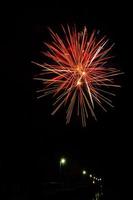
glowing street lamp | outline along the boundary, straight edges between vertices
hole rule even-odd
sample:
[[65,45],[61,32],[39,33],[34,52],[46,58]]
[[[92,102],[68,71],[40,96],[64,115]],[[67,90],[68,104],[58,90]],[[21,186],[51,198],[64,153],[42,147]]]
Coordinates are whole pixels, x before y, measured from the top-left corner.
[[83,170],[82,173],[84,175],[88,174],[87,173],[86,170]]
[[66,159],[65,158],[61,158],[60,161],[60,166],[63,165],[67,164],[66,163]]
[[89,177],[92,178],[92,174],[90,174]]
[[62,157],[60,160],[60,170],[62,166],[66,165],[66,158]]
[[60,179],[62,180],[64,176],[64,171],[63,166],[65,166],[67,161],[66,158],[62,157],[62,159],[61,157],[59,162],[60,168]]

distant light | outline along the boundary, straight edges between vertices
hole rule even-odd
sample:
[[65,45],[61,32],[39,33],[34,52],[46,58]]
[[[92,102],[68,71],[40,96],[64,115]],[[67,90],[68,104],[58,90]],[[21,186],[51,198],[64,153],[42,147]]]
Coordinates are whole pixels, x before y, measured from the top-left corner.
[[103,179],[99,178],[100,181],[103,181],[101,180]]
[[92,183],[95,184],[95,183],[94,179]]
[[60,161],[60,165],[65,165],[66,161],[66,159],[65,158],[61,158]]
[[84,175],[88,174],[87,173],[86,170],[83,170],[82,173]]
[[91,177],[89,178],[92,178],[92,174],[88,175]]
[[93,179],[96,179],[96,177],[93,177]]

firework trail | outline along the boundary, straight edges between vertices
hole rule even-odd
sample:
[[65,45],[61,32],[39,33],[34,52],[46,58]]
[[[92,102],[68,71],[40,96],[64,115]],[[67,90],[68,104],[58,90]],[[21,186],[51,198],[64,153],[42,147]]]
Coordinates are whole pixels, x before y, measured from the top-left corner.
[[92,115],[96,119],[94,108],[95,104],[98,104],[105,112],[106,110],[103,104],[106,104],[113,107],[112,102],[108,97],[108,95],[114,95],[113,93],[108,91],[111,87],[121,87],[114,83],[114,77],[121,74],[120,70],[110,67],[108,63],[109,59],[113,56],[108,55],[113,46],[107,46],[108,40],[105,36],[99,39],[98,39],[95,31],[88,37],[87,29],[85,26],[82,32],[77,32],[76,27],[71,29],[68,25],[66,29],[62,26],[64,37],[61,38],[58,34],[49,29],[52,39],[51,43],[45,43],[49,51],[42,53],[49,58],[50,62],[41,64],[34,62],[33,63],[41,67],[42,71],[36,79],[42,81],[44,88],[38,91],[40,93],[39,98],[53,93],[55,100],[54,104],[55,108],[51,115],[54,115],[64,104],[66,107],[66,123],[69,123],[71,118],[72,114],[76,112],[81,119],[83,126],[86,126],[86,120],[88,117],[88,110]]

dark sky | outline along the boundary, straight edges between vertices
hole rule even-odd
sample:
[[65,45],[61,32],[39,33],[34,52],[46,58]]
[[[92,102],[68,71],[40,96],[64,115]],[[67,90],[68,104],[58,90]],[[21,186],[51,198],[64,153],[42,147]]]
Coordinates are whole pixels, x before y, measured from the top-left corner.
[[[70,160],[74,160],[80,165],[90,169],[99,175],[103,176],[105,180],[105,185],[115,191],[118,200],[122,190],[128,185],[127,181],[131,173],[131,154],[132,112],[132,105],[131,94],[132,88],[131,75],[132,71],[131,54],[131,14],[130,5],[120,4],[116,4],[111,1],[104,3],[89,3],[89,1],[84,1],[77,3],[68,2],[60,3],[56,0],[55,4],[51,2],[43,5],[36,5],[25,8],[19,7],[13,10],[5,9],[3,16],[4,20],[1,31],[2,35],[0,39],[1,44],[1,59],[2,57],[1,68],[2,92],[1,116],[4,120],[1,140],[2,152],[0,165],[7,176],[11,176],[11,182],[19,177],[23,180],[24,171],[34,171],[35,180],[40,181],[45,170],[47,171],[50,165],[55,163],[61,155],[66,155]],[[96,122],[91,118],[88,120],[86,128],[82,128],[78,122],[73,118],[71,124],[66,127],[65,118],[63,110],[54,116],[50,115],[52,108],[52,99],[49,97],[44,99],[36,100],[34,93],[39,84],[32,80],[32,75],[37,71],[30,62],[39,58],[42,47],[42,42],[49,39],[49,35],[46,28],[49,26],[58,31],[60,24],[73,24],[75,23],[80,31],[85,24],[90,30],[97,29],[108,36],[115,44],[114,52],[116,56],[116,60],[120,66],[121,70],[125,72],[125,75],[121,76],[120,80],[122,87],[118,92],[114,100],[115,109],[109,109],[108,113],[100,112],[97,113],[98,121]],[[13,169],[15,176],[9,174]],[[7,173],[8,165],[10,170]],[[45,172],[43,176],[45,180]],[[23,169],[21,174],[19,172]]]

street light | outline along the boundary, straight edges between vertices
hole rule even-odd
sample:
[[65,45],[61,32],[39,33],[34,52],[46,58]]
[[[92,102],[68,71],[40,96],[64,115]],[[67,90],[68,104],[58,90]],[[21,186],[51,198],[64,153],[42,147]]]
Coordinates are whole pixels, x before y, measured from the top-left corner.
[[65,166],[67,161],[66,158],[62,157],[62,159],[61,157],[59,162],[60,168],[60,178],[63,182],[64,177],[64,173],[63,166]]
[[61,159],[60,157],[60,170],[61,172],[61,167],[65,165],[66,163],[66,158],[62,157]]
[[82,173],[84,175],[88,174],[87,173],[86,170],[83,170]]
[[61,166],[66,164],[66,159],[65,158],[61,158],[60,161],[60,168]]
[[89,177],[92,178],[92,174],[90,174]]

